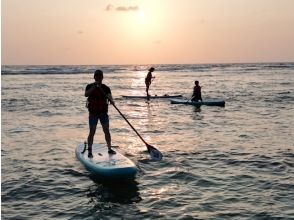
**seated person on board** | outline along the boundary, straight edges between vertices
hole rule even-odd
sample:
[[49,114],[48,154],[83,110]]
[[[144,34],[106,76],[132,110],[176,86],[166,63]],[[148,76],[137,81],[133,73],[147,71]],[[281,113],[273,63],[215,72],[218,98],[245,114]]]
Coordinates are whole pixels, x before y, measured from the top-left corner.
[[201,86],[199,86],[199,81],[195,81],[195,85],[193,91],[193,93],[191,101],[198,101],[196,102],[200,101],[202,102],[201,90]]

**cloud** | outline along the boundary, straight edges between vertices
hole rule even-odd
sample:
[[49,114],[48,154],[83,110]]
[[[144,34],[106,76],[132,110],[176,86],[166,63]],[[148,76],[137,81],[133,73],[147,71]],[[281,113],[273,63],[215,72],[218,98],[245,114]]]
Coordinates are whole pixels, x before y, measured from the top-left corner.
[[117,11],[121,11],[125,12],[132,11],[138,11],[139,9],[139,7],[137,6],[130,6],[126,7],[124,6],[120,6],[116,8]]
[[162,41],[160,40],[156,40],[152,42],[154,43],[152,44],[162,44]]
[[202,24],[206,23],[206,20],[205,19],[201,19],[200,18],[199,23]]
[[110,11],[115,10],[115,11],[124,12],[137,11],[139,10],[139,6],[116,6],[116,7],[110,4],[108,4],[105,9],[106,11]]
[[108,11],[109,11],[113,10],[114,6],[110,4],[107,5],[105,10]]

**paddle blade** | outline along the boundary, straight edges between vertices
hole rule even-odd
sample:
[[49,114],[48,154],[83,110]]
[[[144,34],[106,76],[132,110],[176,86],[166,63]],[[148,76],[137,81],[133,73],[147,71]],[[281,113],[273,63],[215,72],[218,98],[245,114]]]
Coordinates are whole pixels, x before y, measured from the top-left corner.
[[147,148],[152,160],[159,161],[161,160],[163,156],[161,152],[154,147],[150,145],[146,144]]

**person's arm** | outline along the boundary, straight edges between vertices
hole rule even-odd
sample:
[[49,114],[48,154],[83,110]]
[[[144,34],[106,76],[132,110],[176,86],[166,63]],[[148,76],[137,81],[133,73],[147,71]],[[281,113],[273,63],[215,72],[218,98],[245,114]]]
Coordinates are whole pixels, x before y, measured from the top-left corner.
[[107,99],[109,100],[111,104],[115,102],[114,101],[111,93],[107,93],[109,94],[106,94]]
[[89,97],[94,90],[95,90],[96,86],[96,84],[91,84],[93,85],[88,85],[86,88],[85,93],[85,97]]
[[102,89],[101,85],[100,87],[99,85],[98,87],[103,94],[105,97],[106,95],[106,98],[110,101],[111,105],[113,103],[114,105],[114,101],[112,96],[111,91],[109,87],[105,87],[107,88],[103,87],[106,89]]

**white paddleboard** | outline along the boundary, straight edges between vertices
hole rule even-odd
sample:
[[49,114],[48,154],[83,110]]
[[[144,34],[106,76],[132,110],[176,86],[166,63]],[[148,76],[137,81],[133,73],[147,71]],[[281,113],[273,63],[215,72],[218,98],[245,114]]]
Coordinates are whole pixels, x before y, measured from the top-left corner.
[[102,179],[108,180],[117,179],[121,180],[130,179],[134,178],[137,171],[137,168],[133,161],[128,158],[117,151],[116,150],[116,154],[109,154],[106,146],[99,145],[97,144],[93,144],[92,149],[93,158],[89,158],[87,149],[84,154],[82,152],[86,144],[82,143],[77,145],[76,152],[76,156],[80,162],[84,165],[86,169],[96,176]]

